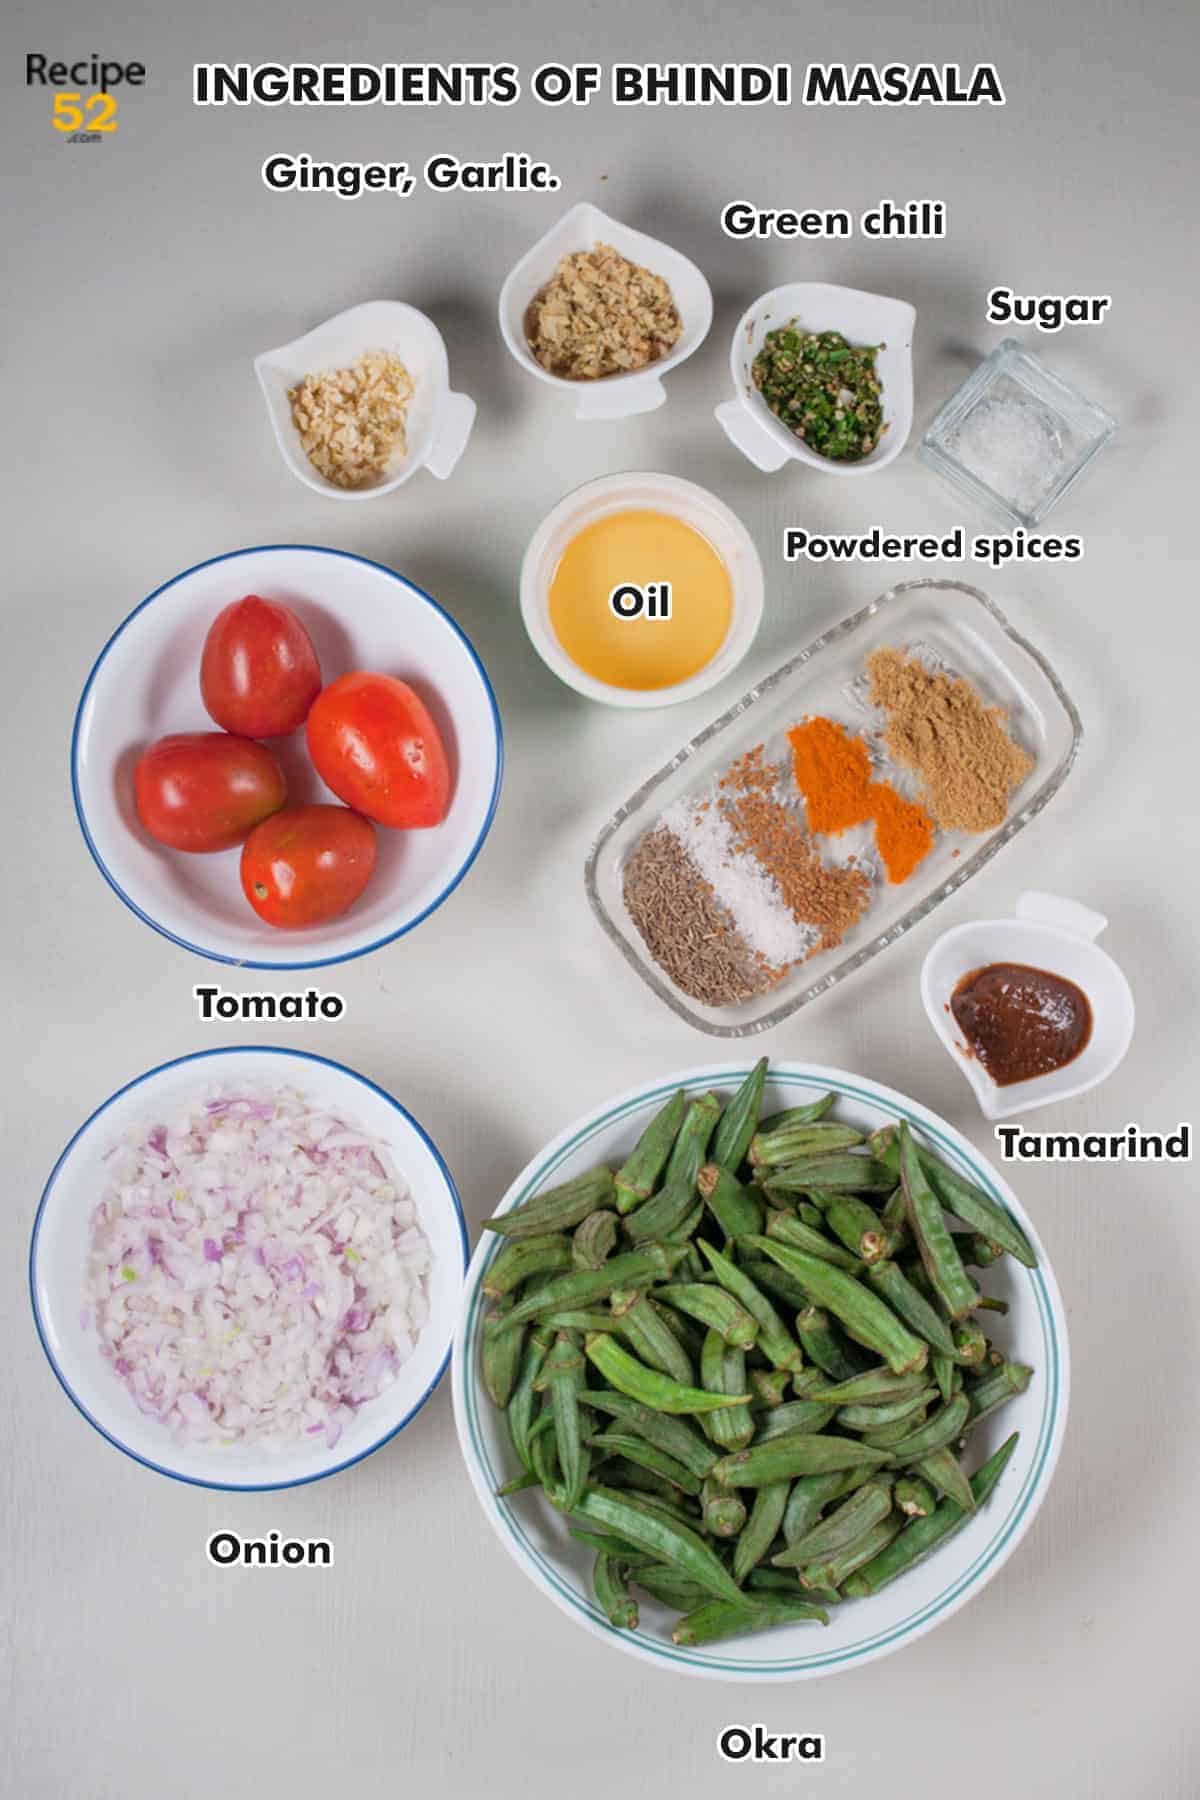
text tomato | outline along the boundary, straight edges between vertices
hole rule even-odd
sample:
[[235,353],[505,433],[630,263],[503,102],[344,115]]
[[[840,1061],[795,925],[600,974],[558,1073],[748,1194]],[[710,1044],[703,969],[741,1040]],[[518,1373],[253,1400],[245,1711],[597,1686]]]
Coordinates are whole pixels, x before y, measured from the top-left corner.
[[394,828],[433,827],[445,818],[450,796],[450,766],[441,736],[425,704],[407,683],[385,675],[357,672],[343,676],[324,689],[312,706],[307,721],[308,750],[319,775],[338,798],[379,823]]
[[137,812],[145,829],[157,841],[173,849],[197,853],[217,852],[240,845],[255,826],[284,805],[286,798],[285,776],[274,754],[262,744],[222,732],[176,734],[161,739],[144,752],[136,765],[134,781]]
[[200,683],[204,706],[216,723],[228,731],[255,739],[289,734],[301,726],[321,687],[321,670],[310,638],[297,617],[285,606],[251,594],[227,606],[214,621],[206,637],[201,660]]
[[242,849],[241,882],[248,902],[265,922],[284,929],[318,925],[344,913],[360,897],[375,867],[376,839],[373,825],[360,815],[341,806],[315,804],[290,807],[273,815],[253,831]]

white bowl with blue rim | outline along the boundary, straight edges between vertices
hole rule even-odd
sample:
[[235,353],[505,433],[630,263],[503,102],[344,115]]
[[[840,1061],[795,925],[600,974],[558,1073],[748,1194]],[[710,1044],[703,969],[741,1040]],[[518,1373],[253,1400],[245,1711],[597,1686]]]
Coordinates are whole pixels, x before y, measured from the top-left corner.
[[[60,1384],[83,1418],[119,1450],[149,1469],[189,1484],[235,1491],[259,1491],[300,1485],[342,1471],[373,1453],[405,1427],[432,1394],[446,1368],[467,1256],[467,1233],[455,1185],[438,1150],[422,1127],[387,1091],[343,1065],[302,1052],[274,1047],[229,1047],[185,1056],[145,1072],[112,1095],[78,1128],[51,1171],[35,1218],[30,1251],[31,1296],[38,1335]],[[125,1385],[104,1359],[84,1304],[90,1216],[105,1188],[105,1155],[126,1130],[163,1122],[219,1086],[225,1088],[294,1087],[383,1143],[409,1188],[431,1251],[428,1320],[392,1385],[359,1408],[333,1445],[324,1437],[273,1450],[258,1446],[179,1443],[161,1422],[140,1412]]]
[[[265,970],[321,967],[365,954],[412,930],[453,892],[479,853],[493,820],[502,777],[503,745],[499,711],[487,671],[462,628],[430,595],[382,564],[340,551],[307,546],[268,546],[220,555],[169,580],[136,607],[108,640],[88,677],[77,712],[70,758],[76,812],[89,850],[112,890],[147,924],[173,942],[216,961]],[[347,913],[327,923],[296,931],[276,929],[258,918],[241,893],[238,849],[209,855],[177,853],[156,843],[141,826],[133,801],[133,770],[142,751],[163,734],[217,729],[201,703],[199,673],[204,637],[223,607],[249,593],[282,602],[295,612],[311,636],[326,683],[359,668],[400,677],[416,688],[438,723],[451,763],[452,791],[447,818],[432,830],[398,831],[377,827],[377,865],[366,891]],[[303,731],[269,741],[287,776],[289,802],[335,801],[308,760]]]
[[[673,1614],[638,1590],[640,1625],[634,1633],[613,1629],[591,1592],[591,1552],[570,1537],[564,1522],[534,1489],[500,1500],[495,1491],[518,1472],[503,1417],[490,1403],[479,1373],[480,1330],[486,1308],[481,1279],[503,1240],[486,1232],[470,1263],[453,1353],[453,1399],[461,1448],[478,1500],[507,1553],[568,1618],[614,1647],[681,1674],[748,1682],[792,1681],[835,1673],[889,1654],[948,1620],[998,1572],[1030,1527],[1051,1483],[1068,1416],[1069,1359],[1065,1316],[1056,1281],[1034,1229],[1013,1191],[969,1141],[925,1107],[872,1080],[813,1064],[781,1063],[771,1067],[763,1110],[799,1106],[832,1089],[837,1094],[836,1117],[867,1130],[902,1120],[955,1168],[1007,1208],[1036,1246],[1040,1266],[1030,1271],[1007,1256],[983,1277],[985,1291],[1010,1303],[1009,1315],[987,1314],[987,1332],[1008,1356],[1035,1369],[1028,1390],[971,1432],[967,1466],[978,1465],[1015,1430],[1020,1441],[988,1505],[933,1555],[872,1598],[845,1602],[830,1610],[830,1625],[798,1624],[693,1649],[671,1642]],[[655,1112],[674,1091],[730,1093],[752,1066],[747,1060],[691,1069],[631,1090],[576,1121],[533,1158],[494,1210],[502,1212],[596,1164],[619,1165]]]

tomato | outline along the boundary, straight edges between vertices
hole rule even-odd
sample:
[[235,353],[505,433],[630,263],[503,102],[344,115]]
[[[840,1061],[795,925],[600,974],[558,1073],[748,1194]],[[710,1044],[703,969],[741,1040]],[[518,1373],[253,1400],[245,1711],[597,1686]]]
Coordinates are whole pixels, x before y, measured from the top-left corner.
[[286,606],[251,595],[230,604],[217,616],[207,634],[201,659],[200,684],[204,706],[215,722],[229,732],[256,739],[290,734],[301,726],[321,687],[321,671],[312,643],[302,624]]
[[287,797],[284,774],[274,754],[261,744],[221,732],[175,734],[158,740],[139,758],[134,775],[136,807],[143,826],[157,841],[173,849],[198,853],[218,852],[239,845],[257,824],[283,806]]
[[287,807],[256,826],[243,847],[240,869],[243,890],[251,906],[266,923],[286,929],[315,925],[337,917],[351,907],[365,889],[376,863],[376,834],[371,822],[351,810],[327,803]]
[[378,823],[395,828],[433,827],[444,819],[449,804],[450,774],[445,747],[428,709],[409,685],[390,676],[355,671],[327,686],[311,707],[306,725],[309,754],[321,778],[337,797]]

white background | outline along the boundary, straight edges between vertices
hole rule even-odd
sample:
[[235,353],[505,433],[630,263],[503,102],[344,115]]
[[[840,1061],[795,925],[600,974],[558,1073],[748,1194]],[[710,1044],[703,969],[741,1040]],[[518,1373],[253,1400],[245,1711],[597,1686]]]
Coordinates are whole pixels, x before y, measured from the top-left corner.
[[[277,1039],[342,1059],[392,1089],[441,1143],[474,1226],[531,1154],[575,1115],[635,1081],[725,1053],[672,1018],[623,965],[585,911],[581,867],[595,828],[632,787],[756,676],[911,568],[784,568],[782,527],[943,531],[974,521],[909,453],[875,480],[759,475],[726,444],[710,414],[727,392],[728,335],[746,303],[775,282],[809,276],[895,292],[916,304],[916,435],[1000,331],[983,320],[987,288],[1114,295],[1108,321],[1029,343],[1121,419],[1120,438],[1051,521],[1087,540],[1082,562],[979,579],[1056,661],[1086,721],[1082,762],[1050,810],[938,916],[937,927],[1003,911],[1031,884],[1101,908],[1140,1007],[1134,1051],[1111,1087],[1039,1117],[1059,1129],[1169,1128],[1195,1095],[1195,343],[1192,182],[1199,28],[1191,5],[1007,5],[961,23],[957,6],[834,4],[677,9],[652,0],[590,8],[441,6],[411,25],[358,3],[301,15],[286,4],[97,8],[57,3],[12,8],[6,28],[5,167],[16,189],[6,228],[5,1047],[6,1157],[0,1399],[5,1791],[24,1800],[452,1795],[758,1791],[1175,1800],[1200,1788],[1191,1615],[1197,1580],[1196,1217],[1184,1171],[1023,1171],[1019,1188],[1049,1247],[1071,1315],[1074,1407],[1057,1481],[1031,1534],[996,1583],[942,1630],[870,1669],[791,1689],[727,1689],[649,1671],[574,1629],[506,1559],[479,1512],[458,1459],[446,1386],[403,1436],[365,1465],[316,1488],[237,1500],[168,1484],[117,1455],[66,1405],[35,1342],[23,1279],[28,1232],[44,1176],[75,1125],[115,1087],[159,1060],[251,1033],[198,1024],[190,987],[215,971],[148,933],[90,865],[69,804],[67,749],[74,703],[97,649],[130,607],[172,573],[222,550],[274,540],[326,543],[388,561],[438,596],[470,633],[494,679],[508,734],[508,771],[495,831],[464,888],[413,937],[327,977],[348,1000],[341,1024],[276,1027]],[[575,482],[625,467],[661,468],[713,487],[752,529],[768,571],[768,615],[750,660],[723,690],[676,712],[609,715],[560,687],[526,646],[515,601],[521,549],[545,511]],[[189,80],[194,60],[664,59],[996,61],[1009,98],[1005,109],[579,110],[195,110]],[[642,420],[585,426],[503,351],[493,313],[503,273],[566,205],[585,197],[678,246],[710,275],[718,308],[709,342],[670,382],[666,409]],[[431,312],[448,340],[454,384],[478,398],[480,423],[458,474],[444,487],[423,475],[377,506],[340,507],[301,488],[280,463],[251,373],[251,358],[354,301],[401,297]],[[967,1090],[923,1021],[915,977],[936,928],[929,923],[762,1046],[864,1072],[911,1092],[987,1143]],[[354,159],[527,151],[550,158],[564,182],[558,196],[273,197],[258,181],[263,156],[281,149]],[[886,196],[947,201],[945,242],[736,245],[718,230],[725,201],[866,208]],[[50,94],[20,84],[25,51],[142,59],[150,71],[108,143],[69,147],[49,125]],[[331,1537],[333,1572],[214,1572],[202,1547],[216,1527]],[[720,1726],[752,1721],[828,1735],[829,1762],[813,1775],[729,1768],[715,1754]]]

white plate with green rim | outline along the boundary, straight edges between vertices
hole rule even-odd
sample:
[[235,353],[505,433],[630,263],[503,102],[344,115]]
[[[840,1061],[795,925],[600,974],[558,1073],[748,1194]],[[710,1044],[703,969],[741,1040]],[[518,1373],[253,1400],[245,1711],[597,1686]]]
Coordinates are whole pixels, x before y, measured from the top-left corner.
[[[593,1597],[590,1581],[591,1552],[568,1536],[566,1524],[534,1489],[500,1501],[495,1491],[518,1471],[502,1415],[492,1407],[479,1376],[480,1328],[485,1309],[481,1278],[504,1240],[486,1232],[471,1261],[453,1353],[453,1397],[458,1433],[468,1472],[485,1513],[508,1553],[564,1613],[617,1648],[676,1673],[750,1682],[791,1681],[834,1673],[888,1655],[951,1617],[997,1573],[1029,1528],[1050,1486],[1065,1429],[1070,1385],[1066,1322],[1058,1287],[1035,1231],[1013,1191],[973,1146],[935,1114],[890,1088],[843,1071],[802,1063],[772,1065],[764,1107],[767,1112],[803,1104],[829,1089],[838,1093],[836,1116],[867,1130],[904,1119],[938,1154],[1009,1210],[1038,1250],[1039,1268],[1029,1271],[1008,1256],[981,1277],[985,1292],[1009,1302],[1009,1315],[987,1314],[988,1333],[1008,1355],[1036,1370],[1027,1391],[975,1429],[968,1444],[967,1465],[972,1470],[1016,1430],[1020,1441],[988,1506],[932,1556],[875,1596],[832,1608],[830,1625],[797,1624],[696,1648],[678,1647],[671,1640],[672,1614],[639,1591],[640,1624],[635,1632],[615,1631]],[[696,1068],[632,1089],[573,1123],[532,1160],[503,1197],[500,1213],[598,1163],[619,1165],[655,1112],[679,1086],[694,1095],[711,1088],[726,1097],[751,1068],[750,1059]]]

